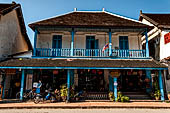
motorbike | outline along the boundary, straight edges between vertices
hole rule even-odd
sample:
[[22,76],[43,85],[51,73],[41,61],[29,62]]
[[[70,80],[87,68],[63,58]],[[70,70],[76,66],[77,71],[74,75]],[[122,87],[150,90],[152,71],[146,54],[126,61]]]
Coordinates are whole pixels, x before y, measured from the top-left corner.
[[36,94],[33,100],[35,104],[37,104],[41,102],[45,103],[43,102],[49,100],[51,101],[49,102],[55,102],[56,101],[56,97],[54,93],[52,92],[50,91],[52,90],[45,90],[45,93],[43,94]]

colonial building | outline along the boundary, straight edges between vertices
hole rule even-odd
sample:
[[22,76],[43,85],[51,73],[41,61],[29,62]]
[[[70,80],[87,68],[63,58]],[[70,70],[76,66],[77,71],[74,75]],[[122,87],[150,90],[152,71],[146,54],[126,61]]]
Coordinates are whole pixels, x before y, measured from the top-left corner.
[[[25,25],[22,13],[21,6],[20,4],[17,4],[14,2],[10,4],[0,4],[0,61],[8,58],[18,54],[24,53],[28,51],[32,50],[32,46],[27,34],[26,31]],[[0,86],[5,80],[3,76],[2,78],[2,73],[4,73],[4,70],[1,69],[0,72]],[[16,79],[18,78],[15,76],[6,76],[6,78],[9,78],[8,80],[12,79],[10,78]],[[7,80],[6,82],[8,82]]]
[[[161,100],[164,100],[164,83],[162,80],[163,74],[163,70],[167,70],[166,66],[152,59],[149,55],[147,31],[151,31],[152,27],[135,20],[111,13],[103,10],[104,11],[77,11],[75,8],[75,11],[48,19],[29,24],[29,27],[35,32],[34,41],[34,46],[32,58],[23,58],[11,59],[0,63],[0,68],[6,70],[12,69],[22,73],[19,75],[22,77],[21,84],[21,95],[26,84],[24,77],[30,76],[30,81],[36,82],[41,79],[44,89],[46,84],[48,84],[54,89],[59,89],[62,84],[67,84],[68,91],[67,98],[69,102],[70,96],[70,88],[74,85],[77,91],[82,91],[86,93],[85,99],[94,99],[95,93],[104,100],[109,91],[114,92],[115,99],[117,99],[117,92],[122,91],[125,95],[129,92],[137,94],[151,94],[155,87],[154,83],[158,83],[159,79],[159,84],[158,86],[161,92]],[[142,49],[141,36],[146,35],[146,49]]]
[[[139,20],[140,21],[143,23],[153,26],[154,28],[148,32],[148,37],[149,45],[150,55],[155,59],[159,61],[168,65],[169,65],[169,73],[170,71],[170,64],[168,60],[170,60],[170,51],[169,53],[170,47],[170,24],[169,17],[170,19],[170,14],[166,14],[148,13],[143,13],[141,10]],[[167,87],[167,92],[170,91],[170,76],[169,74],[165,72],[165,80]],[[145,44],[145,37],[142,37],[142,42],[144,46]]]

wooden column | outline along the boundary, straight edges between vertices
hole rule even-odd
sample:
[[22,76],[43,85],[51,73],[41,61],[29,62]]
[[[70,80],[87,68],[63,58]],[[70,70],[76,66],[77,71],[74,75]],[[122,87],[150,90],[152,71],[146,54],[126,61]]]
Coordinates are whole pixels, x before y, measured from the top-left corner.
[[164,101],[165,100],[164,95],[164,91],[163,84],[162,73],[160,69],[159,72],[159,76],[158,74],[159,84],[161,96],[161,100]]
[[115,102],[117,99],[117,77],[115,77],[113,78],[114,84],[114,92]]
[[24,86],[24,82],[25,74],[25,70],[23,68],[22,71],[21,82],[20,95],[20,100],[23,100],[23,96]]
[[74,54],[74,37],[75,31],[74,33],[74,28],[72,28],[71,35],[72,38],[71,43],[71,49],[70,56],[73,56]]
[[112,39],[112,33],[110,28],[109,30],[109,56],[112,56],[112,42],[111,37]]
[[34,47],[33,52],[33,56],[36,56],[36,49],[37,37],[38,32],[36,28],[35,30],[34,37]]
[[145,34],[146,46],[146,57],[149,57],[149,51],[148,38],[147,31],[146,29]]
[[67,102],[69,102],[70,96],[70,77],[71,79],[70,73],[71,75],[69,68],[67,71],[67,89],[68,87],[67,96]]

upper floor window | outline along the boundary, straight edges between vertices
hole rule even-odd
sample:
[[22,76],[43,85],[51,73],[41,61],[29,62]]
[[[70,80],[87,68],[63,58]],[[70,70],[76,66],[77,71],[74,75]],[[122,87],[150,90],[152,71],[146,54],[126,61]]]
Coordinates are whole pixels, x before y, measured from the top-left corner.
[[129,49],[128,36],[119,36],[119,49],[129,50],[127,49]]
[[62,35],[54,35],[53,37],[52,44],[52,48],[54,48],[61,49],[62,47]]
[[95,39],[95,36],[86,36],[86,49],[98,49],[99,48],[98,45],[98,39]]

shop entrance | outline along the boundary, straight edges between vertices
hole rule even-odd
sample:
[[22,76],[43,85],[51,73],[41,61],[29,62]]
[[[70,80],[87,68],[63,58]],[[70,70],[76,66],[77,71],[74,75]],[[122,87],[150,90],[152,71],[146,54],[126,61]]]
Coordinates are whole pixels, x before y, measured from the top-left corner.
[[43,92],[48,89],[51,88],[52,90],[59,89],[60,89],[60,86],[64,84],[66,84],[67,80],[67,70],[62,70],[63,69],[59,70],[34,70],[34,74],[33,83],[38,82],[40,79],[42,83],[41,91]]
[[81,90],[88,92],[102,92],[106,91],[105,86],[104,74],[104,70],[78,70],[78,89]]
[[119,89],[124,92],[135,92],[142,91],[146,91],[146,80],[145,82],[146,74],[145,75],[143,71],[136,71],[128,70],[125,70],[121,71],[121,73],[118,79],[118,85],[119,83],[118,89]]

